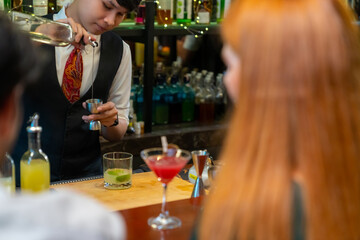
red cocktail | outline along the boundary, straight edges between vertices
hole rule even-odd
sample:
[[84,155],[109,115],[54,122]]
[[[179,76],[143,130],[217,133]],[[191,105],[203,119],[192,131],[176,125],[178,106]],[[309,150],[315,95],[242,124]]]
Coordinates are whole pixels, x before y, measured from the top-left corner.
[[154,218],[150,218],[147,223],[152,227],[160,230],[165,229],[170,229],[178,227],[181,225],[181,220],[175,217],[171,217],[166,209],[166,193],[167,185],[177,174],[186,164],[189,160],[191,156],[189,152],[184,150],[178,149],[170,149],[166,152],[163,152],[162,148],[152,148],[143,150],[140,154],[142,158],[146,163],[151,170],[155,173],[159,180],[162,184],[164,189],[163,194],[162,211],[158,217]]
[[166,184],[170,182],[185,165],[188,161],[189,160],[183,157],[167,156],[152,156],[145,160],[148,166],[157,176],[159,181]]

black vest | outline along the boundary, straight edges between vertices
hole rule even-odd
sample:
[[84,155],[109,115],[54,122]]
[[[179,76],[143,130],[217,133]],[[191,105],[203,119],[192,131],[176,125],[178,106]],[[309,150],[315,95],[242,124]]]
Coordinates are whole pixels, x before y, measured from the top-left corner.
[[[39,125],[43,128],[41,135],[41,143],[42,149],[49,157],[51,173],[51,181],[92,176],[102,174],[101,153],[99,139],[99,131],[89,131],[89,124],[85,123],[80,117],[91,114],[82,107],[82,103],[86,100],[91,98],[91,88],[76,102],[72,104],[66,99],[58,82],[55,61],[55,47],[44,45],[40,47],[47,59],[44,69],[44,73],[40,79],[26,89],[23,97],[24,111],[24,119],[16,146],[12,155],[15,160],[17,185],[20,183],[19,177],[20,171],[20,159],[22,155],[28,148],[28,141],[26,129],[26,123],[31,115],[36,112],[40,115]],[[101,99],[106,102],[108,98],[111,85],[121,62],[123,51],[123,43],[121,37],[112,32],[107,32],[101,35],[101,51],[99,65],[97,75],[93,84],[93,97]]]

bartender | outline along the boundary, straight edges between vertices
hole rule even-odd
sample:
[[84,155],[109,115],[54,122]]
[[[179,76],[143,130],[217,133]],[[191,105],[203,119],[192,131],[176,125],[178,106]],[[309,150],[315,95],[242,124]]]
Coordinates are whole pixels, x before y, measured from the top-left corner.
[[[44,68],[45,70],[40,80],[34,85],[29,86],[25,91],[23,99],[24,105],[24,122],[15,149],[12,155],[15,160],[17,183],[19,183],[20,160],[22,155],[28,149],[28,142],[26,128],[26,123],[30,116],[36,111],[40,116],[39,124],[44,128],[41,137],[42,150],[49,156],[51,175],[51,181],[55,181],[93,176],[102,174],[101,153],[99,138],[100,134],[109,141],[119,141],[125,133],[128,125],[129,100],[130,96],[132,65],[130,48],[118,35],[110,31],[121,23],[127,13],[137,7],[134,0],[76,0],[69,5],[65,6],[56,14],[49,17],[54,20],[69,23],[76,35],[74,43],[66,47],[56,47],[45,45],[39,47],[48,58]],[[85,107],[85,101],[92,98],[100,99],[105,103],[97,108],[99,114],[90,114]],[[101,131],[94,131],[89,129],[89,124],[91,120],[101,121]],[[90,41],[99,43],[97,48],[90,45]],[[81,47],[81,40],[87,45]]]

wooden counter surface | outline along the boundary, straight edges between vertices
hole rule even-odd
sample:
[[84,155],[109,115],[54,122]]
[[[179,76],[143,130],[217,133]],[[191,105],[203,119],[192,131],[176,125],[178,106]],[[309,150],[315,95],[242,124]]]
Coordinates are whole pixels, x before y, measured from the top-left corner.
[[[145,173],[132,174],[132,185],[129,189],[119,190],[109,190],[104,188],[104,182],[103,178],[92,180],[55,185],[50,186],[57,191],[60,191],[64,189],[68,189],[91,197],[104,204],[112,210],[116,211],[144,206],[161,203],[163,190],[161,183],[157,181],[156,175],[152,172],[145,172]],[[190,198],[194,185],[176,176],[168,185],[167,194],[167,201],[169,202],[177,200],[188,199]]]
[[161,204],[147,206],[118,211],[124,217],[127,227],[127,240],[185,240],[189,239],[193,231],[199,216],[201,209],[203,199],[199,198],[189,199],[175,201],[167,203],[167,209],[170,215],[179,218],[182,222],[181,227],[169,230],[156,230],[150,227],[147,222],[149,217],[154,217],[158,216],[161,210]]

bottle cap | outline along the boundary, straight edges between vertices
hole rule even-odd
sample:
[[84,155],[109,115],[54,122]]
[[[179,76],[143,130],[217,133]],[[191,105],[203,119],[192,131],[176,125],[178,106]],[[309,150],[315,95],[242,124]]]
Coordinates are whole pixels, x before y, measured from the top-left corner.
[[28,128],[27,126],[27,132],[32,133],[36,132],[40,132],[42,131],[42,127],[38,124],[39,119],[39,115],[38,113],[34,113],[29,119],[28,123],[30,124]]

